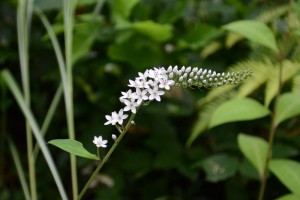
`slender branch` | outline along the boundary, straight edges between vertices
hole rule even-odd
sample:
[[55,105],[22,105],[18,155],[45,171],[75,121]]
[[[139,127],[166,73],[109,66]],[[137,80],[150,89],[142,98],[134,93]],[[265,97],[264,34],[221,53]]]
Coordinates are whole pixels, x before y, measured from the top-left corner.
[[[21,72],[22,80],[22,84],[25,102],[27,107],[30,108],[30,91],[29,68],[29,45],[30,25],[32,12],[32,8],[33,0],[29,1],[18,1],[17,18],[17,28],[18,38],[19,52]],[[27,118],[25,122],[26,129],[26,133],[27,155],[29,175],[30,188],[31,198],[33,200],[37,199],[36,178],[35,161],[33,153],[33,138],[31,130],[30,125]]]
[[281,59],[280,61],[279,69],[278,86],[278,90],[277,94],[275,98],[274,105],[274,115],[273,115],[271,124],[269,137],[268,141],[268,145],[267,154],[266,156],[264,168],[263,175],[261,178],[261,183],[259,193],[258,200],[263,200],[265,191],[266,185],[267,180],[269,171],[269,164],[271,157],[272,153],[272,149],[274,140],[275,132],[276,132],[277,124],[275,123],[276,113],[277,115],[276,109],[280,93],[281,93],[282,83],[282,73],[283,63]]
[[[74,8],[76,4],[76,0],[65,0],[64,3],[64,15],[65,37],[65,56],[66,72],[66,76],[67,84],[65,92],[66,114],[68,129],[69,138],[71,139],[75,139],[74,115],[73,96],[73,87],[72,64],[72,51],[73,29],[73,14]],[[73,198],[77,198],[76,197],[78,193],[78,183],[77,174],[76,159],[75,155],[70,154],[70,158],[71,172],[72,184]]]
[[[104,160],[101,160],[99,164],[87,182],[80,193],[77,199],[78,200],[80,200],[83,196],[88,188],[91,182],[96,176],[102,167],[106,162],[119,143],[128,130],[131,125],[131,122],[134,118],[136,114],[134,113],[132,113],[132,114],[126,125],[124,129],[119,136],[115,141],[115,142],[103,159]],[[138,107],[137,109],[136,113],[138,111]]]

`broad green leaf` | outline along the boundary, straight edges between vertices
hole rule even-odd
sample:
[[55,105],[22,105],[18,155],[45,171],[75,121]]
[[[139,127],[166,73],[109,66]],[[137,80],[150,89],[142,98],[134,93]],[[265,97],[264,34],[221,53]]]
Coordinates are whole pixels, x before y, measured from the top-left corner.
[[56,139],[48,142],[48,143],[53,145],[63,150],[75,155],[86,158],[95,160],[99,160],[99,158],[94,154],[92,154],[85,149],[81,143],[75,140],[71,139]]
[[258,102],[252,99],[248,98],[242,98],[240,99],[233,99],[226,102],[220,105],[215,111],[212,116],[209,126],[211,128],[216,126],[222,124],[230,122],[243,121],[251,120],[261,118],[267,116],[270,112],[268,109],[263,106]]
[[121,24],[128,19],[130,15],[132,10],[134,7],[139,1],[140,0],[110,0],[112,1],[107,1],[110,3],[112,16],[113,20],[118,24]]
[[271,49],[272,50],[276,53],[279,51],[275,38],[275,37],[271,30],[265,24],[261,22],[249,20],[239,20],[241,21],[236,21],[223,26],[224,29],[237,33],[243,36],[251,41]]
[[76,26],[76,30],[73,37],[72,59],[73,64],[74,63],[81,58],[90,52],[91,47],[95,40],[97,35],[98,31],[97,31],[99,27],[99,23],[86,22],[88,23],[83,23],[79,25]]
[[270,165],[269,167],[272,173],[274,173],[277,178],[294,194],[298,197],[299,200],[300,196],[300,192],[299,188],[300,184],[300,163],[292,160],[284,159],[274,159],[270,161]]
[[275,123],[276,127],[278,125],[285,120],[300,114],[300,94],[289,93],[285,93],[280,96],[276,107]]
[[287,194],[285,195],[284,195],[280,197],[275,199],[276,200],[299,200],[299,199],[296,195],[292,194]]
[[267,154],[268,144],[266,141],[261,138],[244,134],[239,134],[238,139],[238,144],[239,148],[243,154],[254,166],[258,172],[260,177],[264,176],[263,175],[264,168],[266,156]]
[[220,35],[222,33],[217,28],[206,24],[202,24],[198,26],[189,31],[178,43],[179,48],[189,48],[194,49],[194,50],[202,47],[205,45],[214,38]]
[[160,46],[152,41],[143,39],[143,38],[135,36],[123,41],[120,43],[116,43],[109,46],[108,51],[108,55],[110,59],[115,60],[126,62],[140,70],[144,69],[147,67],[155,65],[161,62],[162,48],[161,50]]
[[238,169],[239,163],[237,158],[225,154],[222,154],[218,155],[214,155],[196,164],[195,167],[199,166],[200,167],[205,171],[206,175],[206,179],[211,182],[216,182],[224,180],[231,177],[235,174]]
[[131,25],[132,29],[136,31],[149,37],[158,42],[163,42],[169,40],[172,36],[172,26],[169,24],[162,24],[156,23],[150,20],[146,20],[148,21],[143,21],[134,23]]

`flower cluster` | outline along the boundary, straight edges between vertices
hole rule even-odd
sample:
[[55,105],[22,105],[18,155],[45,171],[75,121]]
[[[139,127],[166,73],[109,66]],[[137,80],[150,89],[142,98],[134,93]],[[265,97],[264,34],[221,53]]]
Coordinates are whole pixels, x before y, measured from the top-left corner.
[[194,86],[199,87],[205,87],[209,88],[214,87],[219,87],[227,85],[237,84],[244,80],[251,74],[251,70],[246,70],[242,72],[220,73],[213,71],[196,67],[195,68],[189,67],[181,67],[180,70],[177,66],[173,67],[171,66],[166,69],[162,67],[147,70],[143,73],[139,72],[137,77],[133,80],[129,80],[128,86],[132,88],[125,92],[121,92],[120,102],[124,104],[124,108],[120,109],[118,113],[115,111],[110,114],[112,115],[106,115],[107,122],[104,124],[106,125],[110,124],[119,126],[122,125],[124,120],[128,118],[128,114],[124,114],[124,111],[130,111],[135,114],[137,110],[143,103],[154,100],[160,101],[162,95],[173,86],[177,86],[190,87]]

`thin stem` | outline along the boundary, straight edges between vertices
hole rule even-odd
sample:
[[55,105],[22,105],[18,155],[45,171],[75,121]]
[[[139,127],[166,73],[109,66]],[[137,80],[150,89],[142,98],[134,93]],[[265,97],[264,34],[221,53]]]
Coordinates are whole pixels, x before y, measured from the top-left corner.
[[[115,141],[115,142],[103,159],[99,164],[87,182],[80,193],[77,199],[78,200],[80,200],[83,196],[88,188],[88,187],[93,179],[94,179],[102,167],[106,162],[119,143],[128,130],[131,125],[131,121],[134,119],[135,115],[133,112],[127,123],[123,131]],[[137,110],[138,112],[138,107]]]
[[26,181],[25,175],[21,162],[20,157],[14,144],[8,136],[8,140],[7,138],[9,148],[13,158],[18,175],[23,190],[24,196],[26,200],[30,200],[30,196],[27,182]]
[[[32,12],[32,8],[33,0],[29,1],[18,1],[17,21],[18,43],[19,47],[20,65],[21,68],[22,84],[25,102],[27,107],[30,108],[30,92],[29,69],[29,40],[30,24]],[[27,155],[29,172],[30,191],[31,195],[31,199],[35,200],[37,197],[36,180],[35,161],[33,153],[33,138],[28,120],[25,121],[26,130]]]
[[273,115],[271,124],[269,137],[268,142],[268,146],[267,153],[265,161],[264,169],[262,178],[261,179],[261,183],[259,193],[258,200],[263,200],[268,176],[269,168],[269,163],[271,158],[272,150],[274,139],[275,134],[277,126],[277,125],[275,122],[276,111],[276,107],[278,102],[279,96],[281,92],[282,82],[282,61],[281,59],[279,69],[278,92],[275,98],[274,105],[274,115]]
[[[4,139],[7,133],[7,129],[6,124],[7,124],[7,120],[6,115],[7,117],[7,111],[5,103],[1,103],[0,111],[1,109],[0,125],[1,129],[0,130],[0,189],[1,189],[4,183],[4,155],[5,143]],[[1,97],[0,98],[2,99],[1,102],[5,102],[5,97],[7,96],[6,91],[6,89],[2,81],[0,80],[1,93]]]
[[98,0],[96,5],[93,11],[93,18],[96,19],[94,18],[98,15],[102,8],[105,1],[106,0]]
[[[63,91],[65,92],[65,94],[66,110],[68,129],[69,138],[71,139],[75,139],[74,115],[73,96],[73,87],[72,64],[72,51],[73,29],[73,14],[74,8],[76,4],[76,0],[64,0],[64,15],[65,37],[65,55],[66,71],[67,87],[67,91]],[[71,154],[70,157],[72,184],[73,198],[76,198],[78,191],[77,168],[76,170],[76,159],[75,155]]]

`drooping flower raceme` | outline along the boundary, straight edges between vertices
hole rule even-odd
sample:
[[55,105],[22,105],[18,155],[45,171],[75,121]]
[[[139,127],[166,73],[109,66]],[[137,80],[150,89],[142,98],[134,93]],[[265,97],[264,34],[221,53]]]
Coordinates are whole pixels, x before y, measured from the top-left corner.
[[181,67],[180,70],[177,66],[173,67],[171,66],[166,69],[162,67],[160,68],[147,69],[144,73],[139,72],[137,77],[133,80],[129,80],[128,86],[132,88],[125,92],[121,92],[120,102],[124,104],[124,108],[121,109],[118,113],[115,111],[110,115],[106,115],[107,122],[105,122],[105,125],[111,124],[112,125],[116,125],[118,129],[123,126],[123,121],[128,118],[128,115],[123,112],[129,111],[135,114],[140,106],[147,102],[155,100],[157,101],[161,101],[161,96],[173,86],[194,87],[192,86],[210,88],[219,87],[227,85],[234,85],[239,83],[247,78],[251,74],[251,70],[247,70],[239,72],[218,73],[214,71],[200,68],[196,67]]

